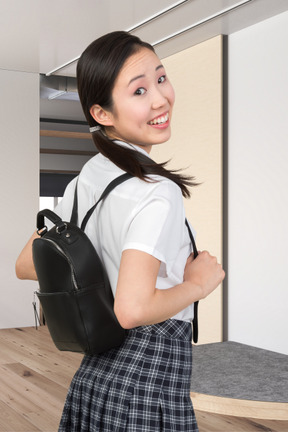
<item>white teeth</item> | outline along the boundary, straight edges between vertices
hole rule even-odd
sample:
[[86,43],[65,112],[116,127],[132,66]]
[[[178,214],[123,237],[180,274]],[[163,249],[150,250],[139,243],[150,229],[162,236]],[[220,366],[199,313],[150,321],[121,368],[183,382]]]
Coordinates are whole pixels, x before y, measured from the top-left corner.
[[148,123],[152,125],[161,124],[167,122],[169,117],[168,113],[164,116],[158,117],[158,118],[153,120]]

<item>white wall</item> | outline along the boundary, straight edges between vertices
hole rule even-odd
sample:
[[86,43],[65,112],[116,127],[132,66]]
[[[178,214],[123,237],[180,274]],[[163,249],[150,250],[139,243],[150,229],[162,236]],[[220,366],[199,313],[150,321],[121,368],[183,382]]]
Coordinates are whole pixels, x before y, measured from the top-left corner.
[[35,323],[32,308],[33,292],[36,288],[36,283],[17,280],[14,269],[16,259],[22,247],[35,229],[36,215],[39,204],[39,92],[39,78],[37,74],[0,70],[0,167],[0,183],[1,209],[0,216],[1,238],[0,246],[1,250],[0,269],[0,328],[31,326]]
[[288,197],[288,58],[287,53],[288,31],[288,13],[284,13],[266,21],[234,34],[229,39],[229,109],[228,157],[229,164],[228,201],[229,221],[228,280],[229,284],[228,305],[229,309],[228,326],[228,336],[231,340],[282,353],[288,354]]

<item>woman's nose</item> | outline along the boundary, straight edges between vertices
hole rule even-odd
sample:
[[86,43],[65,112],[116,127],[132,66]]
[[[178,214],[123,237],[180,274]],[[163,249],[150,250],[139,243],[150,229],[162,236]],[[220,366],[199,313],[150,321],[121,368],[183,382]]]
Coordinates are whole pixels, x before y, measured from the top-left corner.
[[153,92],[152,101],[152,107],[153,109],[157,109],[166,104],[167,102],[167,98],[166,98],[164,93],[160,90],[159,89],[155,89]]

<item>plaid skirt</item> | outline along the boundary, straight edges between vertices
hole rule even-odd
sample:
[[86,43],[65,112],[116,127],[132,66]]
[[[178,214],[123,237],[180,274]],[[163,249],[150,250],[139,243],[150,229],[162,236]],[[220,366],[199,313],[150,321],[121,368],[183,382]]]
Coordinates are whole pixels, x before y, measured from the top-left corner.
[[138,327],[128,331],[128,335],[124,343],[118,348],[110,350],[100,355],[85,356],[70,385],[59,428],[59,432],[165,432],[179,431],[184,432],[198,431],[196,420],[190,396],[190,386],[192,367],[192,331],[190,323],[172,319],[159,324]]

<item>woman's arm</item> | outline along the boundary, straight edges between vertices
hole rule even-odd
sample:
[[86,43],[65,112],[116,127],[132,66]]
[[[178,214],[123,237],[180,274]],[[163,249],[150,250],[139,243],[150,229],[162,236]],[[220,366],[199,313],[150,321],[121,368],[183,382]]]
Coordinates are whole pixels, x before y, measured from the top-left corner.
[[194,261],[191,255],[187,261],[184,273],[184,282],[171,288],[161,290],[156,288],[157,275],[160,267],[160,261],[154,257],[144,252],[130,249],[132,250],[125,250],[122,255],[114,307],[115,313],[121,326],[127,329],[142,325],[147,325],[161,322],[172,317],[195,301],[205,298],[221,283],[225,276],[222,266],[217,262],[216,258],[211,256],[207,251],[200,252],[198,256]]
[[21,252],[16,262],[15,268],[16,274],[16,276],[20,279],[24,279],[37,280],[37,277],[36,272],[34,266],[32,254],[32,244],[34,240],[34,239],[39,238],[39,235],[35,232],[31,237]]
[[[161,290],[156,288],[156,281],[161,262],[147,253],[132,249],[124,251],[122,255],[116,292],[114,308],[117,317],[123,328],[132,328],[137,326],[158,323],[170,318],[194,302],[208,296],[221,283],[225,276],[222,266],[218,264],[216,258],[211,256],[207,251],[201,252],[194,261],[191,255],[187,261],[184,273],[184,282],[171,288]],[[32,254],[32,242],[40,236],[35,232],[22,250],[16,262],[16,274],[19,279],[37,280]]]

